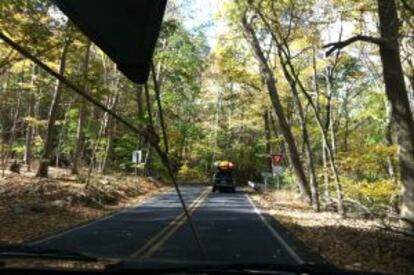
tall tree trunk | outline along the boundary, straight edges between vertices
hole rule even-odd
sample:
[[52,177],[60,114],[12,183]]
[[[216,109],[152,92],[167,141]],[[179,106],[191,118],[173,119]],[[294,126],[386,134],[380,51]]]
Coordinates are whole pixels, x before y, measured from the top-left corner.
[[[343,193],[342,186],[339,176],[339,172],[336,163],[335,154],[331,144],[330,144],[327,131],[325,127],[330,125],[330,122],[326,123],[324,128],[324,126],[317,110],[315,104],[296,74],[294,74],[296,79],[297,80],[302,92],[308,100],[311,107],[314,113],[316,121],[320,130],[323,142],[325,157],[326,162],[330,162],[329,163],[332,173],[334,180],[337,193],[337,201],[338,213],[343,217],[346,215],[345,210],[343,206],[343,197],[344,197]],[[325,182],[326,191],[328,190],[327,188],[328,182]],[[329,180],[326,177],[325,180]],[[293,66],[291,69],[293,70]],[[330,115],[329,118],[330,121]]]
[[154,124],[153,118],[151,105],[151,101],[149,93],[148,85],[146,83],[144,86],[145,94],[146,106],[148,119],[149,121],[149,125],[153,126]]
[[[337,198],[338,212],[341,216],[345,216],[345,210],[343,206],[343,197],[342,184],[340,183],[339,176],[335,161],[336,157],[336,150],[335,133],[333,115],[332,107],[332,103],[333,91],[332,92],[333,80],[334,68],[329,66],[326,74],[327,92],[326,99],[327,97],[326,110],[326,116],[324,133],[325,139],[324,144],[327,155],[324,157],[328,157],[331,164],[331,168],[333,173],[337,194]],[[336,56],[335,64],[337,63],[338,57],[338,53]],[[328,138],[329,132],[331,139],[329,143]]]
[[64,118],[62,130],[60,131],[58,136],[56,152],[55,156],[56,160],[55,166],[58,167],[60,166],[60,157],[61,145],[63,144],[65,140],[65,136],[67,135],[67,127],[64,126],[67,125],[68,125],[69,117],[69,113],[73,103],[73,101],[71,100],[68,105],[66,110],[64,114]]
[[[164,117],[162,108],[161,97],[161,83],[158,81],[156,71],[155,73],[155,68],[153,63],[151,63],[151,71],[154,87],[158,109],[159,115],[160,124],[163,136],[164,145],[165,149],[165,151],[167,154],[169,149],[168,142],[167,131],[165,122],[164,121]],[[158,78],[160,75],[161,67],[160,69],[159,67],[159,71]]]
[[[279,132],[278,132],[276,120],[274,116],[274,112],[271,112],[269,115],[270,121],[270,125],[275,137],[279,137]],[[280,154],[281,153],[285,153],[286,151],[285,141],[283,139],[281,143],[280,142],[278,149]],[[285,160],[288,161],[288,159]]]
[[[90,157],[90,161],[88,171],[87,180],[87,184],[91,183],[90,182],[90,179],[94,168],[95,168],[97,160],[96,158],[96,154],[99,148],[101,141],[101,140],[104,135],[108,119],[108,113],[104,113],[102,119],[99,121],[101,121],[100,126],[98,133],[98,134],[94,143]],[[108,106],[108,99],[107,97],[106,106]]]
[[409,81],[410,86],[408,90],[409,100],[412,112],[414,111],[414,64],[411,58],[405,58],[407,59],[407,63],[409,67],[408,73],[406,73],[406,75]]
[[343,109],[345,121],[344,130],[343,147],[343,151],[346,152],[348,151],[348,147],[349,131],[349,100],[348,91],[345,96],[344,102],[343,105]]
[[393,121],[397,134],[397,142],[399,153],[400,170],[403,189],[401,209],[401,220],[414,232],[414,134],[414,125],[413,116],[410,108],[400,57],[400,52],[398,38],[399,23],[396,6],[394,0],[378,0],[378,10],[380,22],[380,27],[381,37],[388,42],[385,44],[380,44],[380,53],[382,64],[387,97],[390,102]]
[[334,115],[332,108],[331,106],[330,113],[330,129],[331,145],[334,156],[336,158],[337,147],[336,146],[336,131]]
[[9,133],[9,137],[7,147],[5,153],[3,150],[3,162],[2,177],[6,176],[5,175],[5,171],[11,151],[13,145],[15,140],[16,132],[17,121],[19,117],[19,112],[21,100],[21,93],[19,90],[17,100],[17,104],[12,120],[12,126]]
[[[59,107],[63,84],[61,81],[57,80],[53,97],[48,117],[48,123],[47,130],[43,152],[39,167],[37,173],[37,177],[48,177],[48,168],[50,164],[50,160],[53,150],[54,145],[54,141],[56,130],[55,123],[58,117],[59,111]],[[66,68],[66,63],[69,47],[72,41],[72,37],[68,37],[64,43],[62,54],[60,60],[59,74],[63,76]]]
[[[146,85],[145,83],[144,87],[146,103],[147,115],[148,115],[149,127],[153,128],[154,125],[152,112],[149,91],[147,83]],[[144,173],[147,177],[152,175],[152,145],[151,147],[149,143],[147,143],[147,149],[148,147],[147,155],[145,160],[144,169]]]
[[309,173],[311,194],[312,198],[312,206],[315,211],[320,211],[319,197],[319,193],[317,179],[315,170],[314,159],[312,151],[311,143],[309,134],[307,128],[305,115],[302,104],[299,97],[299,93],[297,89],[297,85],[296,81],[291,74],[287,68],[286,63],[282,54],[281,49],[281,45],[279,44],[278,54],[283,72],[286,79],[289,84],[297,109],[301,130],[304,145],[303,149],[306,155],[307,165]]
[[[335,183],[337,194],[337,202],[338,212],[343,218],[345,215],[345,210],[343,206],[343,194],[342,185],[339,176],[339,172],[336,163],[334,151],[329,141],[328,134],[328,130],[330,125],[331,117],[330,115],[331,109],[330,97],[331,93],[328,94],[329,104],[327,110],[327,120],[324,126],[317,107],[317,106],[308,92],[304,86],[289,57],[290,57],[288,53],[284,52],[286,63],[288,67],[298,86],[308,101],[312,109],[318,126],[322,136],[323,142],[325,148],[326,158],[329,162],[332,172]],[[288,48],[288,45],[285,43],[284,47]],[[330,79],[330,83],[332,83],[332,79]],[[327,185],[327,181],[325,184]],[[316,70],[316,68],[313,69]]]
[[323,168],[323,172],[324,192],[324,197],[326,201],[331,201],[331,196],[329,188],[329,184],[330,178],[328,170],[329,170],[328,165],[327,146],[324,138],[322,136],[322,156]]
[[113,146],[113,136],[116,131],[115,129],[116,127],[116,121],[110,120],[108,122],[107,141],[107,142],[104,155],[99,169],[102,174],[106,174],[107,173],[109,161],[111,157],[111,154]]
[[[328,166],[327,147],[324,136],[322,134],[322,140],[321,142],[322,146],[321,151],[322,149],[322,159],[323,171],[324,193],[324,198],[328,201],[332,200],[331,199],[329,188],[329,179]],[[320,91],[318,81],[318,73],[316,59],[316,50],[314,45],[313,48],[313,58],[312,62],[313,76],[313,87],[316,93],[316,99],[313,108],[315,115],[316,116],[320,117]],[[320,122],[319,124],[318,122],[320,130],[323,127]],[[309,97],[308,100],[312,100]]]
[[2,176],[4,179],[5,175],[5,155],[6,153],[5,154],[6,149],[5,151],[6,144],[5,135],[2,136],[1,152],[2,168]]
[[152,147],[150,146],[148,146],[148,148],[144,164],[144,175],[148,177],[151,177],[153,173],[152,172]]
[[272,160],[270,157],[272,153],[271,142],[271,136],[270,123],[270,119],[269,117],[270,115],[268,110],[266,110],[263,115],[264,122],[264,126],[266,142],[265,141],[266,154],[269,154],[268,160],[268,167],[269,171],[272,171]]
[[286,142],[289,149],[289,154],[294,171],[297,178],[299,187],[302,195],[307,201],[311,202],[311,197],[307,179],[302,165],[294,138],[289,125],[287,122],[279,97],[275,79],[273,73],[270,68],[264,55],[259,42],[253,29],[248,23],[245,14],[241,19],[242,23],[247,39],[253,50],[260,67],[261,73],[265,79],[268,90],[274,110],[278,118],[279,127]]
[[[317,83],[316,61],[315,52],[314,53],[314,60],[313,64],[314,70],[314,84],[317,91],[317,104],[315,105],[313,101],[309,95],[306,91],[295,69],[291,62],[291,58],[289,46],[285,38],[279,40],[277,34],[273,30],[271,26],[260,10],[261,9],[256,9],[257,14],[259,15],[263,22],[267,27],[270,33],[273,40],[278,46],[278,51],[279,57],[282,57],[281,60],[284,60],[283,64],[284,73],[294,78],[294,79],[290,81],[295,83],[294,88],[297,84],[301,90],[307,98],[315,114],[316,119],[321,130],[322,134],[324,140],[327,141],[327,136],[323,129],[322,123],[319,116],[319,89]],[[340,183],[338,174],[334,159],[332,158],[330,162],[337,185],[338,193],[338,212],[342,214],[343,213],[342,200],[342,188]],[[331,152],[330,148],[327,149]],[[272,12],[275,12],[274,8]],[[317,192],[317,189],[313,190]]]
[[212,156],[211,169],[213,169],[214,163],[216,159],[216,155],[218,150],[218,133],[220,117],[221,107],[222,101],[222,97],[220,89],[217,89],[216,94],[216,98],[215,111],[216,109],[215,116],[214,129],[213,152]]
[[33,121],[31,120],[35,119],[35,106],[36,102],[35,89],[35,79],[37,75],[37,70],[35,65],[33,65],[32,78],[31,83],[32,81],[32,85],[33,91],[29,91],[28,113],[30,120],[27,124],[25,146],[24,161],[27,166],[27,171],[31,171],[32,159],[32,150],[34,131]]
[[[116,106],[118,102],[119,90],[119,81],[120,79],[115,64],[108,66],[107,58],[102,58],[102,61],[104,69],[104,80],[105,86],[109,88],[112,94],[107,96],[106,103],[106,107],[112,111],[116,112]],[[113,125],[113,117],[105,114],[104,119],[102,126],[102,131],[100,135],[101,138],[106,138],[106,144],[104,148],[100,148],[100,143],[97,144],[99,149],[103,150],[103,154],[100,154],[100,157],[96,163],[94,168],[100,173],[105,173],[110,157],[110,153],[112,150],[113,133],[112,129]]]
[[143,96],[142,98],[143,92],[143,85],[137,85],[136,95],[137,109],[137,114],[139,122],[142,123],[144,120],[144,115],[145,111],[143,105]]
[[[137,111],[137,115],[139,123],[140,124],[142,124],[144,121],[144,115],[145,111],[143,105],[143,85],[137,85],[136,90],[136,95]],[[143,140],[141,136],[140,136],[138,140],[138,147],[139,149],[142,148],[143,144]]]
[[[80,98],[80,104],[79,109],[78,122],[76,136],[76,143],[72,162],[72,166],[71,173],[74,174],[79,174],[79,163],[81,159],[82,151],[83,146],[85,137],[83,127],[84,129],[84,125],[86,118],[86,112],[87,107],[84,98]],[[86,48],[84,61],[83,64],[83,82],[84,80],[86,83],[88,70],[90,55],[91,42],[89,41]]]
[[331,140],[330,143],[332,150],[333,156],[335,156],[336,150],[335,133],[334,124],[332,103],[333,93],[332,89],[333,83],[333,72],[334,68],[328,67],[326,75],[326,81],[327,85],[326,86],[327,92],[326,99],[327,97],[326,110],[325,130],[328,135],[330,133]]
[[[143,107],[143,85],[137,85],[136,88],[136,95],[137,113],[138,123],[141,124],[144,122],[144,115],[145,111]],[[137,142],[137,146],[139,150],[142,150],[143,146],[143,140],[142,136],[139,136]],[[140,171],[138,167],[136,167],[135,170],[137,176],[141,175],[140,174]]]
[[[393,128],[391,107],[388,101],[388,100],[385,102],[386,106],[386,113],[387,111],[386,119],[385,140],[386,145],[389,146],[393,145],[393,141],[392,134]],[[395,167],[394,162],[392,156],[388,156],[387,159],[387,170],[388,174],[393,181],[395,178]]]
[[186,150],[186,146],[187,136],[185,132],[180,143],[179,149],[180,148],[178,151],[178,158],[186,161],[187,159]]
[[317,70],[316,55],[316,47],[314,44],[312,47],[312,67],[313,71],[312,80],[313,87],[316,94],[315,107],[318,113],[319,113],[320,109],[320,92],[318,78]]
[[[113,142],[113,136],[115,132],[115,128],[116,126],[115,122],[112,117],[108,117],[107,120],[105,132],[107,137],[107,141],[104,154],[100,164],[99,167],[99,172],[105,174],[106,172],[112,150]],[[115,94],[115,95],[111,97],[110,105],[109,108],[114,111],[116,111],[116,109],[118,101],[119,94],[118,87],[118,81],[115,81],[114,89],[116,89]]]

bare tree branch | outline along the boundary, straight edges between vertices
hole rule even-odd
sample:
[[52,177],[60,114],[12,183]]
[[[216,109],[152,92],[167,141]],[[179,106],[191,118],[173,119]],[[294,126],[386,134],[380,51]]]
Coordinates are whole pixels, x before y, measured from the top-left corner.
[[358,35],[353,37],[346,40],[337,42],[329,43],[323,46],[322,48],[328,48],[330,49],[326,52],[326,56],[328,56],[332,54],[335,50],[339,50],[349,45],[358,41],[360,41],[369,42],[380,46],[384,46],[388,45],[387,40],[382,38],[371,37],[371,36]]
[[302,49],[302,50],[291,57],[291,59],[294,59],[301,55],[305,52],[312,49],[312,48],[313,47],[309,46]]

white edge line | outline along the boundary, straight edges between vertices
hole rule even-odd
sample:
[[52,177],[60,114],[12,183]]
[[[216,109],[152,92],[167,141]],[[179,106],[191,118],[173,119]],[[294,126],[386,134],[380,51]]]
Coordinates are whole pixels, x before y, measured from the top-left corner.
[[[147,203],[151,201],[156,199],[156,197],[153,197],[148,200],[126,208],[118,212],[113,213],[108,215],[89,222],[87,222],[79,226],[75,226],[66,230],[63,230],[63,231],[56,234],[51,233],[53,234],[50,236],[36,241],[30,242],[29,241],[28,246],[33,246],[56,238],[74,231],[76,231],[85,227],[90,226],[99,222],[101,222],[114,217],[130,211],[133,211],[136,207],[140,206],[144,203]],[[173,195],[174,191],[170,191],[166,193],[163,194],[167,194],[171,192]]]
[[264,217],[261,212],[256,206],[251,199],[247,194],[245,194],[248,200],[253,207],[255,212],[258,214],[263,222],[273,235],[282,245],[289,253],[294,259],[298,264],[304,264],[305,262],[304,260],[300,258],[297,254],[286,242],[273,227]]

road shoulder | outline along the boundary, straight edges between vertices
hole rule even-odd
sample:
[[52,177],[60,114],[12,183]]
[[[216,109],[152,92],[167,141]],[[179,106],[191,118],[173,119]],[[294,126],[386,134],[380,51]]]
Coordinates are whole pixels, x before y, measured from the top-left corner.
[[272,215],[267,211],[261,208],[259,204],[248,194],[246,194],[249,200],[258,212],[258,214],[262,216],[264,220],[264,222],[272,228],[293,252],[294,255],[296,255],[296,258],[300,259],[300,264],[321,264],[326,265],[332,267],[325,259],[318,254],[311,250],[306,244],[289,232],[289,230],[285,227]]
[[284,233],[290,236],[292,240],[305,245],[311,253],[318,255],[336,267],[347,270],[356,270],[366,272],[380,272],[388,274],[413,274],[414,268],[412,258],[414,254],[414,244],[413,239],[382,230],[380,221],[354,218],[341,219],[338,214],[328,211],[323,211],[316,213],[307,205],[299,200],[294,192],[283,190],[264,194],[252,193],[255,202],[263,211],[267,212],[275,227],[279,226],[285,228]]

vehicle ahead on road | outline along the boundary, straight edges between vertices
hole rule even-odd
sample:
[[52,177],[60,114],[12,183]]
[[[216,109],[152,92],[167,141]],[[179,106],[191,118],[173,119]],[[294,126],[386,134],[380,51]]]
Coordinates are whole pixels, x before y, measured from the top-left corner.
[[217,190],[220,192],[231,191],[229,192],[235,193],[236,191],[232,175],[232,172],[235,167],[235,166],[232,162],[228,161],[217,161],[214,165],[216,168],[216,170],[213,177],[213,187],[212,191],[214,192]]

